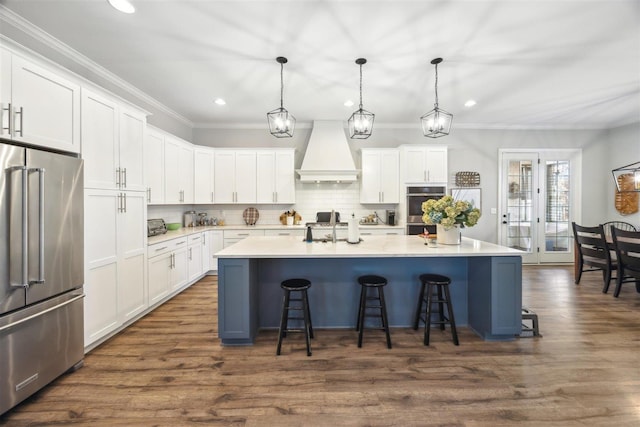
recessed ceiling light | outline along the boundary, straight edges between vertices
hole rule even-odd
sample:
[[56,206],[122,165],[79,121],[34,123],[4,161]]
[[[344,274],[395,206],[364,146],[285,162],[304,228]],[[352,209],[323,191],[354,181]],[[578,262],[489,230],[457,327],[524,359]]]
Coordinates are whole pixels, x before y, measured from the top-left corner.
[[131,14],[135,12],[135,7],[127,0],[108,0],[109,4],[117,10],[119,11],[127,14]]
[[226,101],[225,100],[221,98],[218,98],[214,100],[214,103],[221,106],[226,105]]
[[348,107],[352,107],[354,104],[355,103],[351,100],[347,100],[344,102],[344,106]]
[[476,101],[472,99],[469,99],[471,100],[466,101],[464,105],[464,106],[468,108],[472,107],[476,105]]

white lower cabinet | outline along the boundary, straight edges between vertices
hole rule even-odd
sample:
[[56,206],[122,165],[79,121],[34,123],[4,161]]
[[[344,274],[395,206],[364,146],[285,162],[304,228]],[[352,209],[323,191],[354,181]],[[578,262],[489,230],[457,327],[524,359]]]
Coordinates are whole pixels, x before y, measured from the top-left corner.
[[161,301],[173,291],[187,284],[189,280],[188,273],[187,253],[188,245],[187,237],[183,237],[148,246],[148,282],[149,304],[151,306]]
[[218,271],[218,259],[215,255],[217,252],[223,249],[224,245],[223,230],[213,230],[208,232],[208,250],[209,270],[214,271]]
[[251,230],[237,229],[235,230],[224,230],[223,239],[223,244],[224,248],[225,248],[244,239],[245,238],[251,236],[265,236],[264,230]]
[[85,194],[85,255],[86,259],[85,284],[85,308],[84,312],[85,332],[85,346],[89,346],[107,335],[146,310],[148,301],[145,284],[146,246],[146,201],[144,192],[125,192],[113,190],[94,190],[86,189]]
[[203,244],[206,239],[203,232],[193,235],[188,237],[188,247],[187,251],[188,267],[188,281],[190,282],[199,278],[203,273],[203,250],[204,252]]
[[377,235],[404,235],[405,233],[403,228],[399,228],[397,227],[393,228],[387,227],[381,227],[377,228],[372,228],[360,229],[360,236]]

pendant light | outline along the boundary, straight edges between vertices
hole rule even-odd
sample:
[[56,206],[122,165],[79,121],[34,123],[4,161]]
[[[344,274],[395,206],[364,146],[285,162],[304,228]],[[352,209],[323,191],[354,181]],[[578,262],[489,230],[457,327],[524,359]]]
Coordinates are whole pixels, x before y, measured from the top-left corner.
[[358,58],[355,62],[360,66],[360,84],[359,88],[360,92],[360,100],[359,109],[352,114],[348,121],[349,132],[352,139],[365,139],[371,136],[374,119],[375,115],[374,114],[363,109],[362,98],[362,65],[366,64],[367,60],[364,58]]
[[275,109],[267,113],[268,122],[271,134],[276,137],[280,138],[291,137],[293,136],[296,121],[295,117],[288,112],[283,106],[283,65],[289,61],[284,57],[277,57],[276,60],[281,66],[280,76],[281,80],[280,105],[280,108]]
[[434,109],[430,111],[421,117],[421,120],[424,136],[434,138],[441,137],[449,134],[452,122],[453,115],[438,107],[438,64],[442,62],[442,58],[435,58],[430,63],[435,65],[435,100]]

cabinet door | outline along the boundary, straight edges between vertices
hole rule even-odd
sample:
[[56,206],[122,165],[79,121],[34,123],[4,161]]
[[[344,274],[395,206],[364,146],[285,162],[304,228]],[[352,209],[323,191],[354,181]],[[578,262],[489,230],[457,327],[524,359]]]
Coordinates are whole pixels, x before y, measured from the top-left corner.
[[256,153],[252,151],[240,151],[236,153],[235,162],[235,179],[236,203],[256,203]]
[[427,182],[436,183],[445,183],[448,181],[447,154],[447,147],[435,147],[433,148],[427,148],[426,153],[426,160]]
[[214,197],[215,203],[234,203],[235,187],[235,154],[231,151],[216,151],[214,154]]
[[147,202],[150,204],[164,204],[164,137],[158,133],[151,131],[147,133],[145,143],[146,148],[144,153],[145,163],[145,168],[144,170],[146,178],[147,194]]
[[179,249],[176,249],[173,253],[173,267],[171,271],[171,289],[174,290],[178,289],[182,287],[188,283],[188,253],[185,239],[184,246]]
[[399,162],[399,152],[390,150],[380,152],[380,180],[381,202],[388,204],[395,204],[400,202]]
[[294,160],[294,151],[277,151],[275,155],[275,183],[276,203],[290,204],[295,203],[295,183]]
[[411,182],[418,183],[427,182],[425,156],[425,147],[407,147],[404,152],[405,156],[405,182]]
[[152,306],[164,298],[168,294],[170,287],[170,274],[172,266],[172,256],[171,252],[166,254],[157,256],[149,259],[148,266],[148,285],[149,305]]
[[119,166],[118,133],[118,108],[116,102],[108,98],[84,89],[82,93],[82,124],[81,128],[82,144],[82,157],[85,163],[84,171],[85,175],[84,182],[85,188],[117,189],[119,177],[117,173]]
[[145,192],[122,192],[122,212],[118,215],[119,257],[118,298],[118,310],[121,324],[134,317],[148,307],[144,275],[145,271],[147,244],[146,233],[146,207]]
[[0,47],[0,137],[5,138],[11,138],[8,129],[10,119],[7,111],[3,109],[11,102],[11,67],[12,57],[10,52]]
[[214,271],[218,271],[218,259],[216,253],[223,249],[224,245],[223,232],[221,231],[215,230],[209,232],[209,244],[210,258],[209,256],[210,264],[209,269]]
[[182,196],[181,180],[179,174],[180,158],[179,160],[180,148],[180,142],[167,137],[165,138],[164,151],[164,163],[165,167],[164,174],[165,200],[165,204],[181,204]]
[[189,144],[182,144],[179,151],[179,171],[180,185],[182,193],[182,203],[186,203],[190,204],[194,203],[194,156],[193,147]]
[[87,190],[85,194],[85,217],[84,221],[85,257],[85,283],[84,336],[85,346],[89,345],[119,327],[117,305],[118,297],[117,293],[118,271],[118,219],[120,204],[119,193],[113,190]]
[[276,173],[275,168],[276,164],[275,159],[275,152],[271,151],[258,151],[256,154],[256,203],[276,203],[275,175]]
[[213,186],[214,180],[214,155],[212,150],[208,149],[194,149],[194,203],[199,204],[210,204],[214,202]]
[[360,203],[381,203],[380,170],[380,153],[375,151],[363,150],[362,153],[362,159],[361,172],[362,176],[360,194]]
[[121,185],[122,189],[137,191],[145,191],[144,174],[144,132],[146,124],[146,117],[141,113],[125,108],[121,108],[119,119],[120,136],[119,140],[120,154],[120,164],[122,180]]
[[201,236],[196,243],[189,245],[187,253],[188,259],[188,281],[190,282],[198,278],[202,275],[202,267],[203,263],[202,256],[202,247]]
[[80,152],[80,86],[73,82],[51,71],[13,54],[12,59],[12,103],[17,112],[21,107],[23,112],[15,117],[15,131],[13,139],[28,143],[76,153]]

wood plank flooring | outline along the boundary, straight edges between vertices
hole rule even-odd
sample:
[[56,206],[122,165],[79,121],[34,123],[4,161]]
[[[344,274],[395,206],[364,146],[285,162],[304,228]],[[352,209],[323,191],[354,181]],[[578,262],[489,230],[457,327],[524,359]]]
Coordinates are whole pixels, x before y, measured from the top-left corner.
[[421,426],[438,425],[461,426],[640,426],[640,295],[631,284],[625,285],[619,299],[601,293],[601,274],[585,272],[581,285],[573,285],[573,267],[524,267],[523,303],[539,315],[542,338],[523,338],[505,343],[484,342],[465,327],[459,328],[460,347],[453,346],[449,331],[432,330],[431,347],[422,346],[422,331],[392,329],[393,350],[386,349],[383,332],[366,331],[363,348],[357,348],[357,332],[350,330],[318,330],[312,343],[313,357],[307,357],[301,333],[285,339],[282,356],[275,357],[277,331],[262,331],[253,347],[221,347],[216,335],[216,277],[205,278],[86,356],[84,368],[62,377],[0,418],[0,425],[21,426],[183,426],[200,425],[277,426]]

